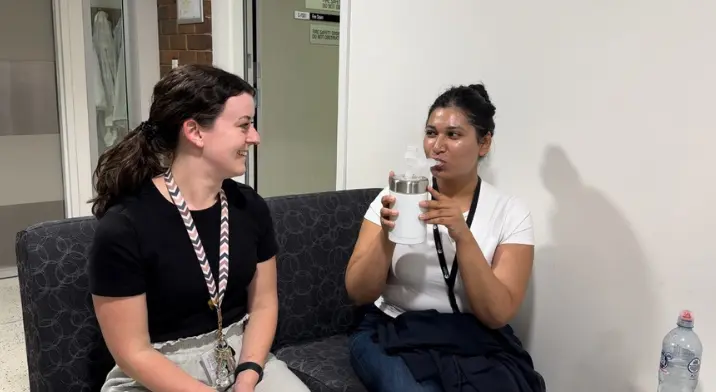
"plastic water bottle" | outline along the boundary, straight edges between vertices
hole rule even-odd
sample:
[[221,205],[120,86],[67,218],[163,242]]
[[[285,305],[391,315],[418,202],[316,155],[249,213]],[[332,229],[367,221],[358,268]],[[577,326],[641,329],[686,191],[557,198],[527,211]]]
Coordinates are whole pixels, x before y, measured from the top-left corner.
[[697,387],[702,355],[702,344],[697,334],[693,331],[694,321],[692,312],[685,310],[680,313],[677,323],[677,327],[671,330],[663,339],[660,365],[658,392],[694,392]]

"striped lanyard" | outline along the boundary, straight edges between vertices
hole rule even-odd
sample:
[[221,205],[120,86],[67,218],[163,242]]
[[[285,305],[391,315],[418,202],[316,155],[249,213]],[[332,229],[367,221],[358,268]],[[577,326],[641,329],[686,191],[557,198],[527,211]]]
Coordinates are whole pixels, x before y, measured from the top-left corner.
[[180,214],[194,249],[201,268],[204,275],[210,297],[209,304],[210,308],[216,309],[218,321],[218,343],[224,343],[222,327],[222,315],[221,306],[227,285],[229,270],[229,228],[228,203],[226,195],[223,189],[220,190],[219,195],[221,205],[219,267],[219,277],[218,290],[200,237],[188,206],[178,187],[170,170],[164,174],[164,179],[169,193]]

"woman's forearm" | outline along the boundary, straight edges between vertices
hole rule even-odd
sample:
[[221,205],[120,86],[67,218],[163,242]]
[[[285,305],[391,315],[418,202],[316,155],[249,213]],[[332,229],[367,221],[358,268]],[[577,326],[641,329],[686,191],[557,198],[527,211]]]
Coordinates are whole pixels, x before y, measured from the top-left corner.
[[[250,362],[255,362],[263,367],[268,357],[274,338],[277,325],[278,311],[278,305],[276,302],[275,306],[268,306],[254,310],[249,313],[249,320],[246,327],[242,341],[239,363]],[[254,385],[258,382],[258,374],[250,370],[242,371],[238,376],[237,383],[246,383]]]
[[135,380],[148,389],[155,392],[209,392],[215,390],[195,379],[159,352],[150,347],[149,348],[130,354],[125,355],[126,358],[118,358],[117,362],[120,368],[130,377]]
[[459,266],[460,274],[470,307],[475,315],[488,327],[497,328],[504,326],[509,320],[509,311],[512,307],[512,298],[507,288],[494,274],[486,260],[483,253],[471,232],[468,231],[466,237],[456,240],[456,249]]
[[347,292],[353,301],[360,305],[374,302],[381,294],[386,284],[388,274],[395,246],[388,238],[387,234],[382,229],[369,242],[365,248],[353,254],[349,263],[346,273],[345,283]]

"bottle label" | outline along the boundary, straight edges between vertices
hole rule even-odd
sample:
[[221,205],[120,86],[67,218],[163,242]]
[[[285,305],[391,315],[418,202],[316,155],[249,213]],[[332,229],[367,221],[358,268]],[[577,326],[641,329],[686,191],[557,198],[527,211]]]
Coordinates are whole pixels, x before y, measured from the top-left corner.
[[701,363],[700,358],[693,358],[689,363],[687,366],[688,371],[693,374],[697,374],[700,370],[700,365]]

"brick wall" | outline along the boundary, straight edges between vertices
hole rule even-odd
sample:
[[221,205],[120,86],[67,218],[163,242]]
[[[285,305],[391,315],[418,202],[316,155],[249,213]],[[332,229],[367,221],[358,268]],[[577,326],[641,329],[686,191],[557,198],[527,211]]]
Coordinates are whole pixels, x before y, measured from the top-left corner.
[[163,77],[171,68],[172,59],[178,59],[180,65],[194,63],[211,64],[213,60],[212,56],[211,0],[203,0],[204,14],[204,22],[197,24],[177,24],[176,20],[177,12],[176,0],[158,0],[159,37],[160,61],[160,72]]

